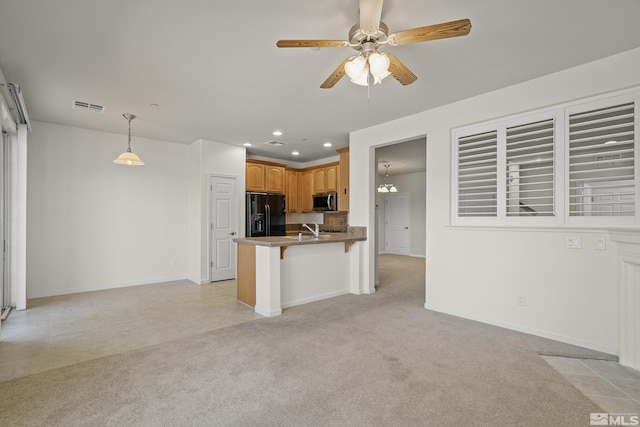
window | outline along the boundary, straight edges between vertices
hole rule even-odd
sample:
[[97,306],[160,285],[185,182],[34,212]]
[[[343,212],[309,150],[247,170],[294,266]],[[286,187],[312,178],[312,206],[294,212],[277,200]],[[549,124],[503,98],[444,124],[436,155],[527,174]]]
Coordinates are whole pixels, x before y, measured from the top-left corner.
[[497,213],[497,201],[496,197],[497,181],[497,135],[495,131],[463,137],[458,140],[458,201],[458,215],[464,217],[473,217],[484,216],[495,217]]
[[637,144],[636,123],[640,122],[636,109],[640,96],[640,89],[599,97],[453,130],[452,135],[453,172],[452,223],[458,225],[551,226],[575,225],[592,226],[640,225],[640,216],[636,207],[638,201]]
[[634,102],[572,114],[569,118],[569,216],[635,216],[635,204],[634,119]]
[[507,217],[520,216],[554,216],[554,196],[554,119],[506,128],[506,170],[507,178],[506,201],[506,213]]

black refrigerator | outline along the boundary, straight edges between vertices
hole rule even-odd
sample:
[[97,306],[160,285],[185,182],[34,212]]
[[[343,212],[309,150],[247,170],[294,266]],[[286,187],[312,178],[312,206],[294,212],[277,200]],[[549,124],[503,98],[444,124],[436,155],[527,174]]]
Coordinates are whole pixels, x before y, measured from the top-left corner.
[[286,236],[285,208],[285,196],[277,194],[259,193],[248,192],[246,195],[246,237],[275,236]]

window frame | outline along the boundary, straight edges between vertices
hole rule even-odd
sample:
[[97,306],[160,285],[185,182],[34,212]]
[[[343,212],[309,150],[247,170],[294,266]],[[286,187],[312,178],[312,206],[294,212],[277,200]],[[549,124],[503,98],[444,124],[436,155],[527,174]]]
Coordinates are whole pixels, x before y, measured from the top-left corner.
[[[518,114],[498,118],[466,126],[455,127],[451,131],[451,182],[450,225],[454,227],[543,228],[607,228],[640,227],[640,87],[592,97]],[[628,103],[634,102],[634,173],[635,211],[633,216],[570,216],[569,143],[569,117],[573,114]],[[550,119],[554,121],[554,134],[553,163],[554,182],[553,187],[554,215],[538,216],[507,216],[507,192],[506,129]],[[489,217],[458,216],[459,201],[458,186],[458,142],[460,138],[497,130],[497,215]]]

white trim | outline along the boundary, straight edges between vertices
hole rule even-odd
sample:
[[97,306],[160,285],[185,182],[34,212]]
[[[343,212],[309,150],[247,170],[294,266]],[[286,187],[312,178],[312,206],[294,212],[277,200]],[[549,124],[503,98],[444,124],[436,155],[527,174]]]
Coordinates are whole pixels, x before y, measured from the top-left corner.
[[351,293],[349,288],[342,290],[336,291],[325,294],[307,298],[304,298],[297,300],[281,304],[282,309],[300,305],[322,300],[339,296]]
[[38,298],[80,293],[129,287],[154,284],[186,280],[197,285],[201,285],[183,276],[171,276],[169,277],[164,277],[128,282],[120,282],[98,285],[93,286],[89,285],[90,286],[83,285],[82,288],[76,288],[58,289],[50,291],[40,292],[36,292],[29,296],[32,298]]
[[273,317],[278,316],[282,314],[282,309],[277,310],[269,311],[260,307],[256,305],[254,311],[258,314],[265,317]]
[[423,308],[434,311],[487,324],[536,336],[586,348],[618,356],[619,352],[618,348],[602,345],[591,342],[553,333],[506,322],[497,321],[493,319],[475,315],[450,309],[436,305],[425,303]]

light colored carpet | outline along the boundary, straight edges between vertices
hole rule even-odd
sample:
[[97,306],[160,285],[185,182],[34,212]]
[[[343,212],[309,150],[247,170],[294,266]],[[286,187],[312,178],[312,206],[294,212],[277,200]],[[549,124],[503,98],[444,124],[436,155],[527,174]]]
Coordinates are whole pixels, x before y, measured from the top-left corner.
[[597,352],[424,310],[424,259],[382,256],[379,292],[368,296],[347,295],[285,310],[283,316],[252,321],[159,345],[86,362],[0,383],[0,423],[10,426],[64,425],[69,426],[160,426],[165,425],[302,426],[587,426],[590,413],[602,410],[572,386],[538,355],[543,354],[612,358]]

